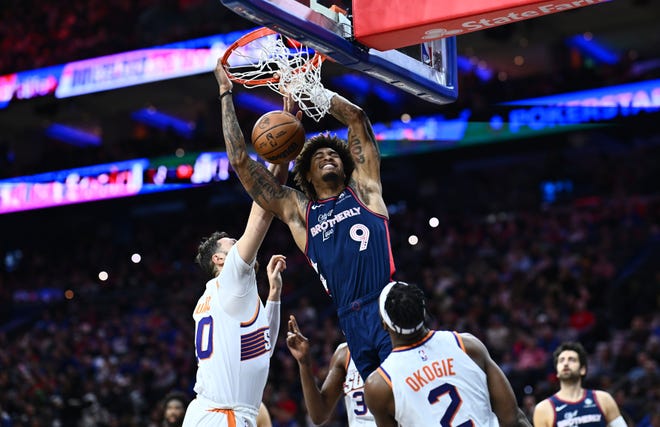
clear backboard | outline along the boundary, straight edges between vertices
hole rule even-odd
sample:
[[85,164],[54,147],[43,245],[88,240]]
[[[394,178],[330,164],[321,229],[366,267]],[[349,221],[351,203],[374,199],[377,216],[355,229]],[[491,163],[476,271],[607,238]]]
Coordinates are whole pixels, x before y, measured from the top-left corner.
[[409,53],[414,49],[381,51],[355,41],[350,11],[345,11],[334,5],[325,6],[317,0],[309,0],[305,3],[294,0],[221,0],[222,4],[236,13],[258,25],[270,28],[326,55],[336,62],[348,68],[359,71],[401,89],[430,102],[441,104],[453,103],[458,97],[457,74],[456,43],[455,36],[430,41],[419,45],[414,54]]

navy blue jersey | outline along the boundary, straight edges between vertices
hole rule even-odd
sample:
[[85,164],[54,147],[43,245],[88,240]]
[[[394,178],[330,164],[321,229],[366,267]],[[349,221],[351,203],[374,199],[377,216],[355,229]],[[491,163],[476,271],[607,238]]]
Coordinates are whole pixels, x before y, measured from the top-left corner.
[[309,203],[307,207],[307,240],[305,253],[310,263],[317,272],[324,287],[333,300],[336,307],[340,325],[345,336],[354,361],[362,377],[367,378],[391,352],[391,341],[388,334],[380,325],[377,300],[381,291],[392,279],[395,269],[391,250],[387,218],[371,211],[359,201],[353,190],[348,187],[335,197]]
[[555,421],[553,425],[557,427],[567,427],[580,426],[595,427],[600,426],[605,427],[607,424],[604,414],[599,405],[593,390],[585,390],[583,397],[579,400],[575,402],[569,402],[561,400],[555,395],[551,396],[549,399],[554,408],[555,416]]
[[333,299],[338,310],[351,305],[354,301],[376,293],[376,298],[384,286],[390,282],[395,270],[390,243],[387,218],[371,211],[360,202],[352,189],[348,186],[338,196],[314,202],[310,202],[307,207],[307,239],[305,253],[312,266],[316,270],[325,289]]

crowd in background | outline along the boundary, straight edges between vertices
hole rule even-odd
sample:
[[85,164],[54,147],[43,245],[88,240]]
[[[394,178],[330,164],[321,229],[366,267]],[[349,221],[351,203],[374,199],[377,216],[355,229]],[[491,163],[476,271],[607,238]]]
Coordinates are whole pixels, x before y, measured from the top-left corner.
[[89,1],[75,0],[62,7],[58,4],[34,0],[7,0],[0,4],[0,75],[50,66],[80,60],[210,35],[224,33],[237,29],[237,19],[227,19],[230,13],[228,9],[219,6],[219,2],[204,0],[137,0]]
[[[541,160],[530,161],[527,154],[489,159],[492,163],[470,167],[472,161],[458,161],[439,174],[438,167],[447,155],[387,159],[383,162],[385,198],[390,205],[392,246],[398,270],[396,278],[421,285],[430,299],[430,327],[471,332],[483,340],[514,386],[519,402],[530,416],[535,403],[557,390],[551,353],[563,339],[580,340],[591,354],[586,386],[607,390],[613,395],[631,426],[649,426],[660,402],[660,270],[660,196],[657,141],[647,140],[646,144],[614,158],[604,152],[594,155],[598,141],[580,150],[563,149],[561,167],[551,164],[558,150],[540,151],[548,169],[574,180],[575,193],[553,203],[544,203],[537,186],[546,171]],[[184,194],[55,209],[7,217],[18,225],[6,234],[2,250],[13,255],[11,264],[6,257],[1,276],[0,405],[4,426],[156,426],[161,413],[158,401],[173,389],[192,395],[195,367],[192,310],[205,282],[193,261],[198,241],[218,228],[239,235],[249,204],[247,199],[234,205],[210,204],[211,194],[243,192],[236,179]],[[330,301],[303,255],[297,250],[283,224],[275,222],[258,257],[263,264],[273,252],[288,254],[288,269],[284,273],[282,318],[295,313],[303,332],[312,340],[314,368],[321,379],[336,346],[343,341]],[[296,364],[285,346],[285,329],[281,330],[264,397],[277,426],[308,426]],[[330,425],[346,425],[341,404]],[[259,276],[261,295],[267,294],[267,281],[263,270]],[[129,261],[134,252],[142,255],[139,264]],[[98,272],[108,271],[108,281],[100,281]],[[62,297],[67,289],[74,293],[71,300]],[[429,226],[430,217],[437,217],[437,227]]]

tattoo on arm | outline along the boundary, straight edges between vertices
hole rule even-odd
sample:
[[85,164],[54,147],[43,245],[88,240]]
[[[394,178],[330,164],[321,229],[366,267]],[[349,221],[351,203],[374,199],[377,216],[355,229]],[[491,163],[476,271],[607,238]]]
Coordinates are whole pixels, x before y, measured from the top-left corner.
[[222,101],[222,121],[223,131],[227,152],[230,159],[234,159],[247,154],[246,146],[243,134],[237,119],[233,103],[229,97],[225,97]]
[[246,179],[241,178],[247,191],[254,200],[261,205],[270,205],[275,200],[285,198],[285,192],[282,187],[277,181],[270,171],[268,171],[264,165],[254,161],[250,161],[247,168],[247,175]]
[[362,143],[361,139],[356,135],[349,129],[349,148],[356,163],[364,164],[366,160],[364,155]]

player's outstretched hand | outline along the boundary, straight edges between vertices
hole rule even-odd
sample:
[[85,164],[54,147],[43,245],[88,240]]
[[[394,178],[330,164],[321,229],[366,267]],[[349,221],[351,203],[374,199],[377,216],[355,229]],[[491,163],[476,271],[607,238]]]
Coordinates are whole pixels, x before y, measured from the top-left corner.
[[215,67],[214,74],[218,83],[219,87],[219,93],[221,94],[227,91],[232,90],[233,86],[233,82],[228,78],[226,71],[222,63],[221,57],[219,58]]
[[309,341],[300,331],[295,316],[291,315],[288,324],[288,330],[286,342],[291,353],[298,362],[302,364],[311,364],[309,349]]
[[302,110],[297,109],[297,105],[293,99],[292,95],[287,92],[283,92],[283,110],[295,115],[298,120],[302,120],[302,116],[303,114]]
[[282,281],[281,272],[286,269],[286,256],[277,254],[272,256],[267,266],[267,272],[270,289],[269,292],[268,300],[273,301],[280,301],[282,286]]

